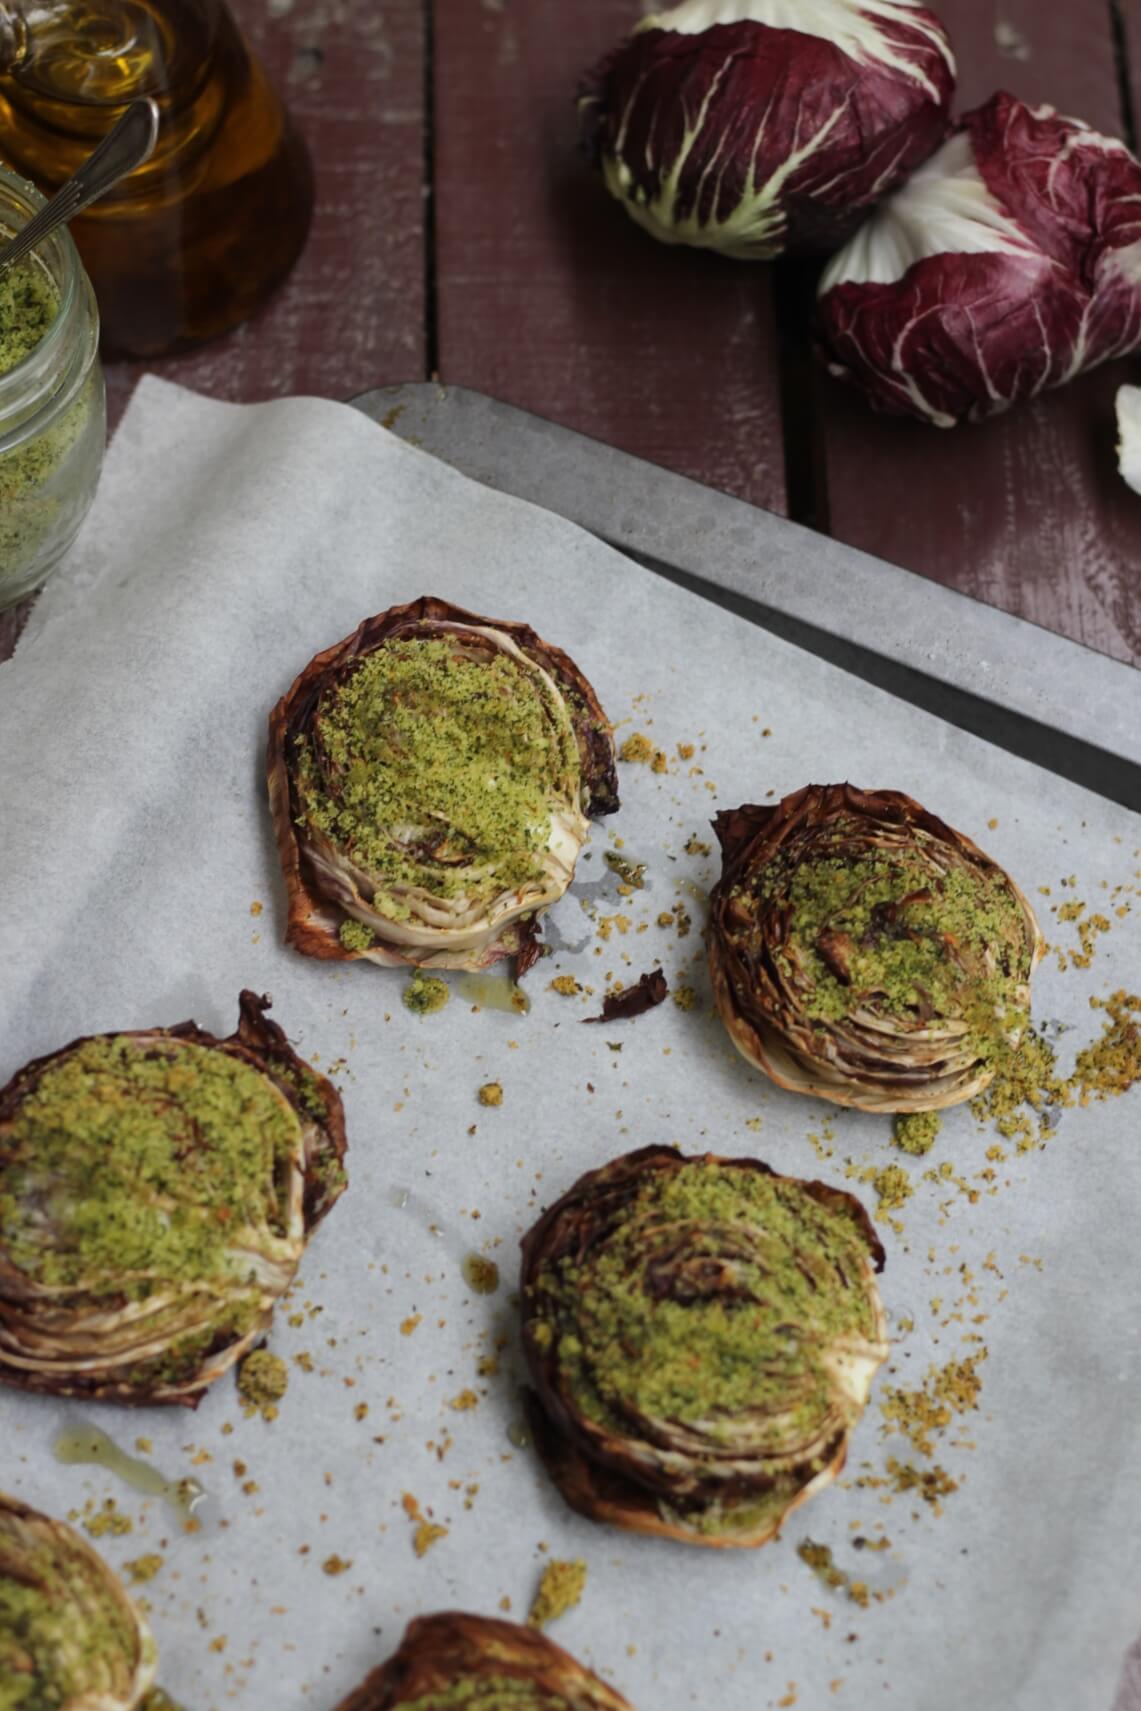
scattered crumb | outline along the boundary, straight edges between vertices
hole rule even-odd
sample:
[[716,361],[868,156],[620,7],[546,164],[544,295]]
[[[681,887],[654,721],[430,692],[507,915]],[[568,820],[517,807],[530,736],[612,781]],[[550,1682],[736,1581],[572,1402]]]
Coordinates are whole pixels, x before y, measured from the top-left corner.
[[402,1505],[409,1519],[414,1524],[413,1545],[417,1557],[423,1557],[433,1545],[448,1534],[448,1528],[434,1523],[425,1518],[418,1501],[411,1493],[405,1492],[402,1497]]
[[988,1356],[985,1348],[962,1361],[951,1361],[941,1368],[932,1367],[922,1385],[910,1390],[886,1387],[882,1394],[880,1405],[887,1430],[903,1432],[920,1455],[931,1457],[934,1450],[932,1433],[941,1431],[951,1423],[954,1415],[976,1410],[983,1383],[976,1369]]
[[277,1404],[285,1394],[288,1386],[288,1373],[284,1360],[265,1349],[259,1349],[248,1355],[237,1370],[237,1388],[243,1403],[243,1411],[247,1419],[260,1413],[264,1420],[272,1422],[278,1417]]
[[115,1537],[126,1535],[134,1531],[134,1521],[119,1509],[113,1498],[108,1498],[97,1511],[85,1517],[82,1523],[84,1528],[92,1537],[99,1538],[109,1535]]
[[552,1560],[544,1568],[539,1585],[526,1622],[532,1628],[541,1629],[580,1603],[586,1582],[587,1568],[585,1561],[579,1560]]
[[344,1559],[340,1555],[333,1553],[323,1561],[321,1567],[324,1574],[331,1577],[338,1576],[344,1573],[352,1567],[352,1559]]
[[488,1107],[497,1107],[503,1104],[503,1089],[501,1084],[497,1082],[489,1082],[482,1085],[478,1091],[478,1098],[481,1105]]
[[461,1412],[469,1411],[477,1407],[479,1403],[479,1398],[476,1392],[470,1388],[466,1388],[448,1402],[448,1406],[452,1411]]
[[408,1316],[401,1323],[399,1328],[402,1335],[407,1337],[413,1334],[422,1321],[422,1315],[417,1313]]
[[937,1111],[897,1114],[893,1120],[893,1142],[899,1149],[912,1156],[922,1156],[931,1150],[942,1126],[941,1114]]
[[831,1589],[844,1592],[846,1596],[861,1607],[867,1607],[871,1595],[866,1583],[853,1579],[835,1564],[831,1548],[806,1538],[797,1547],[797,1554],[812,1570],[819,1580]]
[[564,996],[573,996],[583,991],[580,984],[572,975],[564,975],[553,978],[549,983],[550,989]]
[[437,977],[426,975],[418,968],[402,992],[402,1002],[405,1008],[416,1014],[425,1015],[437,1012],[447,1005],[450,995],[447,983]]
[[655,754],[655,748],[649,737],[643,733],[634,733],[625,739],[618,751],[618,758],[622,761],[643,764],[651,762]]
[[144,1584],[153,1579],[164,1565],[164,1557],[157,1553],[149,1553],[122,1564],[123,1571],[132,1584]]
[[646,864],[636,862],[614,849],[609,849],[604,852],[604,862],[630,889],[643,889],[645,881]]
[[897,1492],[903,1493],[915,1490],[937,1512],[941,1512],[941,1499],[958,1489],[958,1482],[937,1464],[929,1468],[921,1469],[910,1463],[902,1463],[893,1457],[886,1462],[886,1470]]

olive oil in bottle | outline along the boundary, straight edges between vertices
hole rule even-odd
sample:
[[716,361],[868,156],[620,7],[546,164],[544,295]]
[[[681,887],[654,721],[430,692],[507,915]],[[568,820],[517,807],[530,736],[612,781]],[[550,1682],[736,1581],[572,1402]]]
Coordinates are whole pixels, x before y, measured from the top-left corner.
[[222,0],[0,0],[0,157],[49,196],[80,164],[135,97],[151,95],[161,106],[159,138],[152,158],[70,226],[95,288],[107,355],[151,358],[223,334],[252,314],[289,271],[304,245],[312,209],[312,176],[305,146]]

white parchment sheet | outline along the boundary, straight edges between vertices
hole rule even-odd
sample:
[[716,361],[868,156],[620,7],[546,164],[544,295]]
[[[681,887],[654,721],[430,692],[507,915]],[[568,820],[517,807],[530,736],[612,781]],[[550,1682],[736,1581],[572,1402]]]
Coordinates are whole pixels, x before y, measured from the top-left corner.
[[[229,1033],[242,985],[273,994],[275,1018],[343,1087],[350,1139],[350,1190],[320,1230],[270,1340],[292,1374],[277,1422],[243,1418],[230,1377],[194,1413],[100,1409],[0,1393],[0,1483],[56,1514],[114,1495],[135,1530],[101,1544],[116,1565],[156,1552],[164,1565],[145,1587],[168,1690],[189,1709],[332,1707],[420,1613],[449,1606],[524,1616],[546,1555],[587,1559],[586,1596],[551,1635],[618,1684],[640,1711],[895,1706],[901,1711],[1101,1711],[1130,1706],[1125,1653],[1141,1629],[1141,1131],[1137,1096],[1068,1111],[1045,1151],[987,1161],[999,1137],[957,1110],[927,1160],[904,1160],[879,1120],[829,1109],[773,1089],[732,1052],[710,1009],[699,934],[715,858],[684,848],[716,809],[835,779],[910,792],[1005,862],[1041,909],[1046,936],[1071,949],[1077,934],[1049,906],[1080,899],[1112,920],[1088,969],[1041,967],[1035,1013],[1060,1024],[1062,1065],[1101,1028],[1088,999],[1139,983],[1141,906],[1137,893],[1139,819],[938,722],[645,572],[564,521],[475,485],[344,407],[314,400],[231,407],[147,379],[117,434],[94,511],[67,568],[46,591],[15,659],[0,671],[0,1077],[80,1033],[185,1020]],[[899,1338],[854,1441],[845,1479],[792,1518],[781,1541],[757,1552],[697,1550],[602,1529],[567,1512],[534,1459],[507,1435],[520,1416],[513,1334],[493,1376],[477,1368],[511,1324],[519,1234],[582,1170],[650,1141],[762,1157],[778,1169],[851,1186],[845,1167],[904,1163],[917,1190],[890,1229],[882,1286]],[[622,766],[623,812],[596,827],[573,894],[548,919],[553,954],[529,975],[530,1015],[478,1009],[454,977],[448,1008],[422,1019],[401,1007],[402,973],[311,962],[282,948],[283,898],[266,811],[262,759],[267,711],[308,659],[376,611],[427,592],[533,625],[584,669],[623,736],[644,730],[669,758],[667,772]],[[882,1478],[887,1456],[923,1463],[880,1413],[883,1391],[985,1346],[979,1404],[936,1437],[934,1460],[960,1483],[942,1509],[855,1479]],[[102,1469],[58,1465],[50,1450],[60,1426],[93,1417],[128,1451],[141,1435],[160,1470],[199,1477],[209,1493],[194,1534]],[[610,974],[633,978],[658,960],[698,995],[689,1013],[670,1003],[632,1023],[582,1028]],[[821,1585],[795,1553],[805,1536],[831,1546],[841,1567],[886,1595],[865,1609]],[[504,1273],[497,1296],[472,1295],[461,1266],[473,1249],[490,1253]],[[602,855],[615,841],[648,871],[646,888],[624,898]],[[449,1532],[418,1558],[404,1493]],[[560,972],[598,989],[590,1003],[548,989]],[[680,901],[694,920],[686,937],[656,919]],[[477,1086],[495,1078],[505,1089],[500,1109],[479,1106]],[[946,1160],[962,1186],[922,1174]],[[478,1406],[449,1407],[469,1387]]]

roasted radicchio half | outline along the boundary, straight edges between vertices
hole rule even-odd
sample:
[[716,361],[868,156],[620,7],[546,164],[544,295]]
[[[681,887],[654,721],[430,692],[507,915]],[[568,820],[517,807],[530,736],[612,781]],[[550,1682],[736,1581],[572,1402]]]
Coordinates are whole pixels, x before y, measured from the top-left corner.
[[624,1528],[706,1546],[759,1546],[775,1536],[786,1514],[833,1479],[844,1463],[848,1435],[866,1404],[874,1374],[886,1357],[885,1317],[874,1279],[884,1255],[866,1213],[854,1197],[823,1184],[779,1176],[756,1160],[683,1156],[673,1148],[647,1147],[585,1175],[533,1228],[522,1243],[523,1345],[536,1396],[531,1412],[537,1446],[564,1499],[583,1515]]
[[141,1614],[109,1566],[71,1527],[42,1515],[13,1498],[0,1494],[0,1705],[18,1711],[135,1711],[155,1680],[156,1648]]
[[270,716],[269,794],[289,899],[287,941],[310,956],[473,970],[513,955],[520,974],[538,957],[537,917],[568,888],[591,818],[618,808],[615,759],[610,727],[589,683],[570,659],[523,624],[487,619],[430,596],[368,619],[348,638],[314,658]]
[[586,81],[578,103],[583,124],[609,189],[636,222],[662,241],[699,246],[742,259],[769,259],[790,251],[828,252],[855,229],[864,213],[930,155],[946,134],[956,71],[948,39],[938,19],[914,0],[684,0],[673,9],[647,17]]
[[831,372],[860,386],[877,408],[944,426],[988,417],[1141,344],[1141,164],[1124,145],[1046,107],[1032,108],[1006,93],[962,118],[955,136],[877,212],[827,266],[820,285],[818,344]]
[[196,1405],[205,1389],[265,1336],[275,1304],[294,1278],[309,1235],[345,1188],[343,1113],[336,1089],[293,1053],[282,1030],[263,1014],[269,1002],[245,990],[236,1034],[220,1040],[189,1022],[170,1028],[85,1037],[24,1067],[0,1093],[0,1384],[92,1400]]
[[539,1633],[515,1624],[459,1612],[423,1616],[410,1624],[396,1653],[370,1675],[341,1705],[338,1711],[445,1711],[453,1706],[468,1711],[612,1711],[632,1711],[626,1700],[573,1658]]
[[723,871],[710,899],[709,960],[716,1005],[736,1047],[780,1086],[871,1112],[916,1112],[940,1109],[973,1097],[989,1083],[1004,1055],[1016,1047],[1029,1020],[1029,977],[1044,948],[1032,908],[1013,880],[970,841],[903,794],[841,785],[807,787],[771,806],[745,806],[718,815],[714,823],[722,847]]

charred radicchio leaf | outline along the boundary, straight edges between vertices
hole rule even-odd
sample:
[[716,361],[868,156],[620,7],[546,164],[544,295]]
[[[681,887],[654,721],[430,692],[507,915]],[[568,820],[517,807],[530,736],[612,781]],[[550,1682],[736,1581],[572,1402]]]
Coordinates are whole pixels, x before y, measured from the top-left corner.
[[634,1019],[664,1002],[669,990],[666,976],[659,967],[640,976],[633,986],[605,995],[601,1015],[583,1019],[586,1024],[601,1023],[627,1019]]
[[290,902],[287,941],[310,956],[474,970],[513,955],[520,975],[537,958],[537,918],[569,886],[590,818],[610,813],[619,807],[612,733],[592,688],[571,660],[521,623],[491,621],[429,596],[367,620],[348,638],[313,659],[270,716],[269,795]]
[[831,250],[857,227],[862,214],[931,154],[946,134],[956,66],[939,19],[914,0],[685,0],[670,10],[647,17],[586,82],[578,104],[609,189],[636,222],[662,241],[710,248],[741,259],[768,259],[787,252]]
[[884,1314],[874,1279],[884,1254],[860,1202],[823,1184],[782,1177],[753,1159],[686,1158],[673,1148],[648,1147],[587,1174],[541,1218],[523,1241],[523,1346],[537,1397],[531,1411],[538,1448],[564,1498],[577,1511],[624,1528],[711,1546],[757,1546],[774,1537],[788,1512],[829,1483],[843,1465],[848,1434],[863,1410],[875,1372],[887,1355]]
[[962,118],[956,136],[875,214],[825,269],[820,288],[817,343],[832,373],[859,385],[876,408],[946,426],[999,414],[1015,403],[1141,345],[1141,165],[1124,145],[1046,107],[1034,109],[1005,93]]
[[35,1391],[124,1403],[197,1403],[206,1389],[265,1335],[276,1302],[292,1280],[310,1233],[345,1188],[342,1102],[332,1085],[293,1053],[282,1030],[264,1015],[269,1000],[242,992],[238,1033],[220,1040],[189,1022],[176,1027],[85,1037],[24,1067],[0,1093],[0,1383]]
[[631,1711],[628,1702],[555,1644],[530,1629],[498,1620],[454,1612],[426,1616],[410,1623],[398,1651],[339,1706],[339,1711],[478,1711]]
[[912,1112],[940,1109],[971,1098],[992,1080],[1002,1053],[1016,1046],[1029,1017],[1031,972],[1044,947],[1032,909],[1012,879],[971,842],[903,794],[842,785],[806,787],[773,806],[746,806],[719,814],[714,823],[722,847],[723,869],[710,901],[709,960],[716,1006],[738,1050],[782,1087],[871,1111]]
[[0,1705],[15,1711],[135,1711],[155,1679],[156,1649],[142,1616],[109,1566],[75,1531],[0,1493]]

